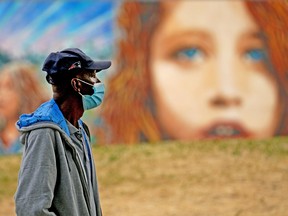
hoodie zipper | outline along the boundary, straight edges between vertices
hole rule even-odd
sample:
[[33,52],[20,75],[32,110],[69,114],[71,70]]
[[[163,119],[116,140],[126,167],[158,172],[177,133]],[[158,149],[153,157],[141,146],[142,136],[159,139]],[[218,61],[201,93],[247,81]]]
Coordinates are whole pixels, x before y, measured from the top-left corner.
[[80,159],[78,154],[77,153],[75,148],[68,142],[70,141],[65,138],[64,138],[67,144],[72,150],[72,156],[75,162],[77,168],[80,173],[80,179],[83,185],[84,191],[84,195],[89,212],[89,215],[91,215],[91,209],[89,195],[88,186],[88,182],[83,165]]

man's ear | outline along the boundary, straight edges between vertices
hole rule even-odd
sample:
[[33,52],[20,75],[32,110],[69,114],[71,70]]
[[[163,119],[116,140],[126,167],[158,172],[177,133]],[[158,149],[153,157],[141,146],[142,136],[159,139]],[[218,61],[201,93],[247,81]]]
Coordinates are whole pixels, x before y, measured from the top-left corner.
[[73,89],[77,92],[80,92],[81,85],[79,81],[78,83],[78,80],[76,78],[72,78],[74,79],[71,79],[71,85]]

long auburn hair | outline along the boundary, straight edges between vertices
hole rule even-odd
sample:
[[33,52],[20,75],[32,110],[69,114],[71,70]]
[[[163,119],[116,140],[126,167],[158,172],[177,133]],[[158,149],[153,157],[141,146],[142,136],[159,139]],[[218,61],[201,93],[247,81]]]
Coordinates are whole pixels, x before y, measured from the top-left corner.
[[[150,48],[150,42],[153,32],[161,20],[160,16],[164,10],[160,1],[156,2],[129,1],[123,3],[119,11],[117,22],[122,37],[119,40],[117,46],[117,54],[115,59],[117,63],[115,74],[108,78],[107,83],[107,91],[100,115],[100,126],[96,128],[96,136],[100,143],[124,143],[126,144],[144,141],[155,142],[163,138],[160,128],[154,115],[153,108],[152,96],[150,92],[149,58]],[[275,131],[275,135],[280,135],[287,134],[288,128],[287,100],[288,98],[288,62],[286,58],[288,51],[288,1],[270,1],[245,1],[246,6],[260,27],[267,39],[267,47],[272,65],[275,72],[276,80],[279,84],[279,92],[281,100],[281,105],[279,125]]]
[[279,86],[280,102],[280,116],[278,126],[275,131],[274,135],[287,135],[288,131],[288,62],[287,58],[288,48],[288,1],[278,1],[269,0],[265,1],[247,1],[246,4],[248,9],[264,33],[266,38],[267,47],[271,63],[273,64],[271,69],[275,71],[274,75],[277,82]]

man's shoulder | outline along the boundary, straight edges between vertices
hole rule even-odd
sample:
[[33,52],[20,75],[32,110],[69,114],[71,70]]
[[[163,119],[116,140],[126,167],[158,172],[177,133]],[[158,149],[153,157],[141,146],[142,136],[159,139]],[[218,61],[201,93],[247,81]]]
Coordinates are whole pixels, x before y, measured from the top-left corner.
[[47,141],[51,139],[56,139],[54,138],[57,130],[54,129],[50,127],[38,127],[40,128],[36,128],[32,130],[27,134],[30,140],[32,139],[36,139],[40,141],[42,140],[43,141]]

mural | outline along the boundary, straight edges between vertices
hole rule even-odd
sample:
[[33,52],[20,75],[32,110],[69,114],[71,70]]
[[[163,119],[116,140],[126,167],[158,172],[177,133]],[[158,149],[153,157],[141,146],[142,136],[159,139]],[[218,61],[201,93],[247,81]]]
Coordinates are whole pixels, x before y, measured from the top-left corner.
[[132,143],[144,141],[152,142],[165,139],[190,140],[228,138],[245,138],[258,139],[287,134],[287,90],[288,86],[287,81],[288,63],[287,59],[288,43],[287,39],[288,15],[288,1],[221,1],[195,1],[127,2],[121,5],[117,19],[117,23],[122,32],[122,36],[117,43],[118,51],[115,57],[117,73],[108,80],[108,91],[101,115],[103,126],[98,128],[98,137],[102,138],[104,143]]
[[[113,28],[113,24],[117,1],[73,1],[5,1],[0,1],[0,26],[1,30],[0,37],[0,130],[0,154],[6,154],[21,153],[22,147],[17,136],[19,135],[14,125],[21,113],[30,113],[43,102],[51,97],[51,88],[45,81],[45,74],[41,70],[44,60],[50,52],[61,50],[67,47],[78,47],[85,51],[90,56],[96,59],[110,59],[113,52],[113,43],[114,39]],[[89,113],[84,117],[88,120],[96,117],[96,113]]]
[[[94,59],[109,59],[113,61],[113,67],[105,73],[99,72],[100,78],[106,85],[106,95],[103,104],[96,110],[87,112],[84,117],[90,127],[96,144],[153,142],[163,140],[190,140],[228,138],[243,138],[256,139],[288,134],[287,100],[288,96],[288,62],[286,58],[288,47],[288,1],[228,1],[224,0],[210,1],[118,1],[114,0],[98,1],[62,1],[0,1],[0,40],[0,67],[12,61],[26,61],[35,65],[42,77],[41,67],[44,60],[49,53],[69,47],[79,47]],[[0,113],[2,123],[0,125],[4,125],[4,114]],[[1,138],[5,127],[1,126],[0,133]]]
[[23,148],[18,138],[19,135],[14,123],[18,120],[20,114],[25,113],[30,113],[42,103],[48,99],[48,94],[43,87],[37,75],[37,70],[35,66],[26,62],[12,62],[6,64],[1,68],[0,79],[0,155],[4,154],[21,153]]

